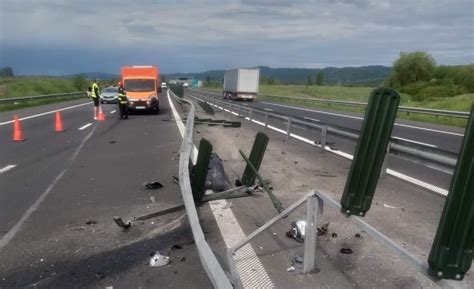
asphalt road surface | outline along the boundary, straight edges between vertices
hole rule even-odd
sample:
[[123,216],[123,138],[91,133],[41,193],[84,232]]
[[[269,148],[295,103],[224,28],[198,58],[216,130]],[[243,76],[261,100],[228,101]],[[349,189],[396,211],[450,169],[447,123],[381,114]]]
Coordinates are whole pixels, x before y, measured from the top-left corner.
[[[201,266],[189,227],[183,211],[137,223],[128,231],[122,231],[113,221],[113,216],[121,216],[125,220],[182,203],[178,185],[172,180],[178,173],[178,152],[182,140],[176,125],[170,118],[168,99],[164,95],[161,99],[161,111],[160,115],[137,114],[131,115],[128,120],[119,120],[117,104],[103,105],[106,119],[103,123],[92,120],[92,105],[86,100],[69,102],[4,113],[0,117],[0,266],[0,288],[103,288],[110,286],[117,288],[207,288],[211,286],[206,274]],[[22,142],[12,142],[12,120],[14,113],[18,113],[26,140]],[[171,257],[171,265],[157,268],[149,266],[150,254],[157,251]],[[61,133],[54,132],[54,111],[61,108],[65,131]],[[165,187],[157,190],[146,190],[142,184],[148,181],[159,181]]]
[[[426,123],[401,120],[396,120],[392,134],[392,136],[407,141],[419,143],[451,152],[458,153],[463,138],[464,128],[451,127]],[[363,115],[355,113],[335,111],[324,109],[312,109],[295,105],[255,101],[251,102],[238,102],[238,104],[274,113],[306,118],[310,121],[321,124],[326,124],[352,130],[356,132],[359,131],[362,124]],[[451,174],[398,158],[390,155],[388,163],[389,168],[446,190],[449,186],[451,179]],[[349,154],[353,154],[355,147],[355,142],[342,137],[333,136],[329,135],[327,141],[333,148]],[[294,124],[292,132],[299,135],[316,141],[320,139],[319,133]],[[269,124],[284,130],[286,130],[286,124],[282,120],[269,118]],[[263,115],[255,114],[253,116],[256,120],[264,121]],[[222,100],[221,95],[215,94],[215,97]]]

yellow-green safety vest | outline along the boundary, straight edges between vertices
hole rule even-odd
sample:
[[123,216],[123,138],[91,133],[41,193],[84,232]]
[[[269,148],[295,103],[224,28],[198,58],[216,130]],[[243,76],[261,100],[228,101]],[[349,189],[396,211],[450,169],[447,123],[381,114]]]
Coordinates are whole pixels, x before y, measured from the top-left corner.
[[96,88],[98,90],[99,88],[96,82],[95,81],[92,85],[91,97],[95,98],[98,97],[95,92]]

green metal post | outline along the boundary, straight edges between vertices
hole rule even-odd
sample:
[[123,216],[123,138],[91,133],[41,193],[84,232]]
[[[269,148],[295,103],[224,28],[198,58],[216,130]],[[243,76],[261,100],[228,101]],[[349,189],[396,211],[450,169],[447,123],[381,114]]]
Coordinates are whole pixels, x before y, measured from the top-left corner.
[[470,269],[473,257],[474,245],[474,102],[471,106],[471,111],[469,120],[465,132],[455,171],[453,175],[448,195],[444,205],[443,211],[428,261],[429,265],[429,274],[436,277],[444,279],[449,279],[462,280],[466,272]]
[[[252,150],[250,154],[249,159],[257,171],[258,171],[262,162],[269,139],[267,135],[261,132],[260,131],[257,135],[253,145]],[[252,169],[248,163],[243,174],[241,182],[248,187],[254,185],[257,176]]]
[[366,111],[355,152],[346,183],[343,195],[341,199],[341,211],[349,215],[365,216],[370,207],[383,164],[389,140],[395,119],[400,98],[397,92],[388,88],[377,88],[372,91]]
[[209,168],[209,164],[212,151],[212,146],[210,142],[206,139],[202,138],[199,145],[199,150],[197,160],[195,165],[193,168],[191,183],[194,201],[198,203],[201,202],[203,195],[204,197],[206,179]]

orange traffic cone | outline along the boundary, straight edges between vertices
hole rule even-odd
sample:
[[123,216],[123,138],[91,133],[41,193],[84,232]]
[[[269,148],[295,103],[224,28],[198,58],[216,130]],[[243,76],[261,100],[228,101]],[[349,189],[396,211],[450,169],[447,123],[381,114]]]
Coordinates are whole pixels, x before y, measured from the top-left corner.
[[56,111],[55,116],[55,132],[63,132],[64,130],[61,115],[59,111]]
[[99,106],[98,118],[96,118],[100,121],[104,121],[105,119],[105,115],[102,110],[101,106]]
[[13,134],[13,141],[24,141],[24,139],[21,128],[20,123],[20,122],[17,115],[14,116]]

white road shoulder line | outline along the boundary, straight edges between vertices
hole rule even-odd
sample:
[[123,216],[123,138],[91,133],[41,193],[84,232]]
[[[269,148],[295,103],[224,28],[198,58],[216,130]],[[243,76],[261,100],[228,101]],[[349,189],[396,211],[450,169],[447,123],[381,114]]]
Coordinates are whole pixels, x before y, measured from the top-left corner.
[[112,114],[116,113],[116,110],[113,110],[109,113]]
[[15,167],[17,166],[13,164],[14,165],[8,165],[1,169],[0,170],[0,174],[2,174],[14,168]]
[[412,143],[418,144],[431,147],[436,148],[438,147],[435,145],[430,144],[422,142],[420,142],[404,138],[398,137],[392,137],[393,139],[397,139]]
[[[83,106],[88,105],[89,105],[93,102],[88,102],[82,104],[71,106],[63,108],[50,111],[38,114],[25,117],[19,118],[20,121],[35,118],[40,117],[46,115],[55,113],[57,111],[63,111],[72,109]],[[15,121],[13,120],[10,121],[2,122],[1,121],[0,126],[12,123]]]
[[83,130],[92,125],[92,123],[88,123],[84,125],[77,129],[79,130]]
[[[275,288],[270,278],[251,245],[247,244],[236,252],[234,259],[242,284],[244,288]],[[230,248],[246,237],[236,218],[226,200],[219,200],[210,202],[209,203],[211,209],[227,248]],[[171,101],[169,94],[168,98],[172,112],[178,126],[181,136],[184,136],[185,127],[180,117]],[[193,149],[196,153],[196,160],[197,158],[197,149],[193,144]]]
[[[263,102],[260,103],[267,104],[277,106],[299,110],[314,112],[324,114],[337,116],[354,119],[363,120],[363,118],[354,116],[330,112],[304,108],[285,105],[273,103]],[[445,134],[464,137],[462,136],[465,136],[463,134],[446,131],[433,129],[426,128],[409,125],[397,123],[393,124],[396,126],[404,127],[421,130],[440,133]]]

